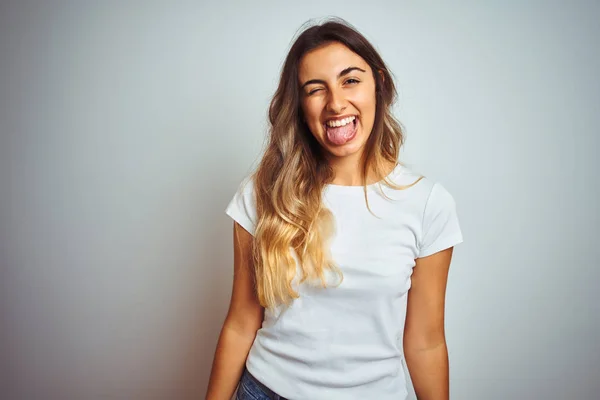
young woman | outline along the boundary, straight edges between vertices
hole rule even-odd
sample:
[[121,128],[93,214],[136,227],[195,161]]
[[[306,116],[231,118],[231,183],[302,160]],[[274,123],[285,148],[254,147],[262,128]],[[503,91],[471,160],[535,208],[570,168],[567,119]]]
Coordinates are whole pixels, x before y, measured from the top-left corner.
[[378,399],[405,399],[408,391],[403,366],[405,360],[419,400],[441,400],[449,397],[448,358],[444,332],[444,307],[447,276],[454,245],[463,242],[454,200],[441,184],[418,175],[397,161],[404,134],[390,111],[396,94],[391,74],[373,46],[349,24],[336,20],[305,29],[293,44],[283,66],[280,82],[269,109],[270,140],[257,170],[243,182],[226,211],[234,220],[234,281],[230,307],[219,338],[207,394],[208,400],[229,400],[239,383],[236,399]]

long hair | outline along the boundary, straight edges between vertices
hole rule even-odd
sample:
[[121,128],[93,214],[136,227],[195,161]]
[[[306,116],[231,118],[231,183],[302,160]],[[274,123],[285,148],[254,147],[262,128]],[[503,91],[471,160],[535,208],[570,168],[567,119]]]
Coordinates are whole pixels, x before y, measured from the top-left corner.
[[[398,161],[400,149],[404,141],[403,129],[391,113],[391,106],[396,99],[397,93],[390,73],[383,60],[369,41],[347,22],[337,18],[308,28],[299,35],[291,47],[283,65],[278,87],[271,101],[268,114],[270,125],[267,145],[262,158],[253,176],[253,180],[258,219],[253,250],[257,293],[260,303],[265,307],[273,307],[300,297],[291,283],[300,269],[301,281],[319,282],[327,287],[326,273],[331,272],[343,279],[342,272],[332,259],[329,250],[329,241],[333,234],[333,214],[321,204],[323,187],[334,179],[334,175],[318,143],[303,120],[298,79],[299,62],[306,53],[328,43],[339,42],[364,59],[372,69],[376,90],[376,107],[374,125],[363,152],[361,173],[364,184],[365,199],[368,207],[366,175],[371,171],[376,176],[386,176],[390,164]],[[385,178],[385,184],[395,186]]]

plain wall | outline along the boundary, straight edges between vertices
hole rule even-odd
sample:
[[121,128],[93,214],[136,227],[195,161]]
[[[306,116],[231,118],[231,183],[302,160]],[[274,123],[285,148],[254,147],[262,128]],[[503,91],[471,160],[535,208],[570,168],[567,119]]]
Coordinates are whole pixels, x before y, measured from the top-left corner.
[[445,186],[456,199],[465,241],[455,251],[447,291],[446,332],[451,364],[452,399],[596,399],[600,390],[599,221],[600,79],[600,7],[598,2],[517,1],[451,2],[380,1],[228,2],[3,2],[0,6],[0,211],[1,397],[8,399],[200,399],[204,396],[217,337],[228,306],[232,279],[232,221],[223,213],[228,202],[261,153],[266,127],[266,111],[291,39],[306,20],[335,14],[350,21],[373,42],[396,77],[399,99],[395,109],[408,134],[401,160]]

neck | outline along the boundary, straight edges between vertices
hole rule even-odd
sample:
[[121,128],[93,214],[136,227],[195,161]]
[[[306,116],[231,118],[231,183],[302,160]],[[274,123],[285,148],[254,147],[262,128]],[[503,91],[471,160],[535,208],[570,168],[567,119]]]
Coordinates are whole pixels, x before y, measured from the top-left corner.
[[360,159],[347,159],[350,157],[342,157],[344,158],[330,159],[329,163],[334,173],[334,178],[331,183],[336,185],[351,186],[361,186],[363,183]]
[[[334,178],[331,183],[335,185],[346,186],[363,186],[364,183],[362,175],[362,164],[360,155],[355,157],[342,157],[329,159],[329,163],[334,173]],[[390,173],[396,165],[395,163],[386,164],[386,172],[384,176],[379,176],[372,170],[367,171],[366,184],[369,185],[378,182]]]

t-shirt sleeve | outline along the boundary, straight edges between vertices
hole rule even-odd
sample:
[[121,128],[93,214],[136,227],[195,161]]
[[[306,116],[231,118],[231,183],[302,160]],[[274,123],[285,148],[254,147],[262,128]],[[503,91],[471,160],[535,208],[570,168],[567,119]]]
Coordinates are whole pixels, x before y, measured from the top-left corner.
[[246,178],[239,186],[237,191],[224,212],[228,215],[252,235],[255,236],[255,229],[257,221],[256,205],[253,182],[251,178]]
[[455,201],[452,195],[439,183],[435,183],[432,188],[424,210],[422,234],[419,249],[419,254],[418,258],[425,257],[446,249],[463,242],[463,238],[457,214]]

